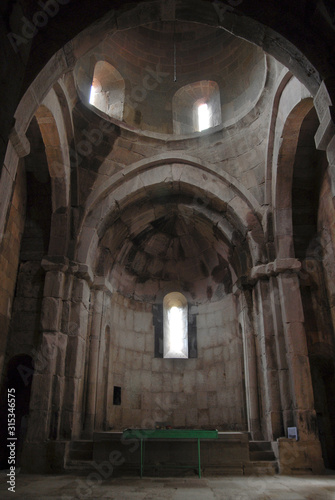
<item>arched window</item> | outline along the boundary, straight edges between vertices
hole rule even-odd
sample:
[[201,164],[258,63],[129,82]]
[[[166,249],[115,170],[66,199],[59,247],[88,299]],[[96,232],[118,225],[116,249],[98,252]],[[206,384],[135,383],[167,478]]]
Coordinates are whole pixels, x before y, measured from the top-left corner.
[[186,297],[178,292],[173,292],[165,295],[163,302],[163,358],[188,358],[188,307]]
[[172,292],[164,296],[163,303],[153,304],[152,309],[155,338],[154,354],[156,358],[197,358],[197,321],[198,307],[195,305],[188,305],[186,297],[182,293],[176,292]]
[[89,99],[89,103],[105,113],[106,114],[117,119],[122,120],[123,116],[125,89],[125,82],[121,75],[112,65],[105,61],[99,61],[95,66]]
[[216,82],[204,80],[190,84],[180,88],[175,94],[172,101],[173,115],[173,130],[175,134],[187,134],[202,131],[216,126],[220,124],[222,120],[221,115],[221,106],[219,85]]

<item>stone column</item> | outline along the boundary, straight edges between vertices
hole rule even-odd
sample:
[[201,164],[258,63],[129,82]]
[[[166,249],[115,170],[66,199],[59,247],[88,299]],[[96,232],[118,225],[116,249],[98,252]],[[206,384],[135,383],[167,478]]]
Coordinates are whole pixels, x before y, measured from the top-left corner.
[[104,297],[105,293],[112,293],[112,290],[105,278],[97,277],[93,284],[92,297],[92,315],[91,330],[89,342],[89,350],[88,367],[86,391],[86,405],[83,435],[86,439],[92,438],[96,423],[96,410],[99,357],[101,345],[102,326],[103,318],[103,311]]
[[[109,341],[106,342],[106,324],[105,313],[102,321],[101,338],[100,338],[98,366],[97,383],[96,411],[95,420],[95,430],[103,430],[106,425],[106,420],[108,388],[108,384],[109,376],[108,378],[109,354]],[[104,310],[106,311],[107,307],[110,307],[111,302],[110,302],[113,292],[110,283],[104,278],[97,277],[95,281],[95,286],[99,286],[104,292]]]
[[321,447],[317,434],[316,413],[315,415],[313,391],[304,324],[304,318],[299,279],[296,273],[300,268],[300,263],[294,259],[285,259],[275,261],[274,271],[278,274],[278,280],[280,300],[283,320],[287,361],[290,378],[290,384],[292,404],[292,410],[294,425],[298,431],[299,441],[283,438],[278,440],[279,446],[280,469],[281,473],[292,473],[292,470],[309,471],[320,473],[324,468]]
[[282,435],[282,421],[280,395],[277,360],[275,344],[275,337],[271,306],[272,298],[268,278],[263,276],[262,279],[258,279],[253,290],[253,299],[256,316],[257,332],[260,362],[260,378],[262,379],[263,391],[262,397],[263,407],[264,430],[266,439],[273,441]]
[[239,302],[239,322],[242,328],[243,348],[244,355],[246,400],[248,416],[248,430],[251,434],[253,440],[259,440],[263,438],[260,428],[259,399],[257,377],[257,364],[255,344],[255,337],[252,318],[252,299],[251,292],[248,288],[243,288],[238,292]]
[[288,362],[286,354],[286,349],[282,313],[280,303],[280,296],[278,288],[277,276],[271,276],[269,279],[271,294],[271,306],[274,329],[277,362],[281,405],[282,415],[283,431],[282,435],[285,435],[285,429],[293,425],[292,404],[289,377],[289,371]]
[[89,344],[89,354],[88,367],[86,391],[86,407],[84,425],[84,437],[87,439],[92,438],[94,429],[95,419],[96,400],[97,380],[99,349],[101,330],[103,303],[103,290],[94,290],[92,300],[93,306],[91,330]]
[[[62,349],[64,343],[62,334],[60,331],[62,304],[62,297],[65,275],[68,264],[65,259],[54,259],[49,258],[42,261],[42,266],[46,271],[44,291],[41,314],[41,323],[42,336],[40,348],[34,359],[35,371],[32,384],[29,425],[27,436],[27,441],[42,441],[50,437],[50,425],[52,409],[53,396],[54,378],[57,372],[62,377],[62,369],[57,362],[61,356],[59,356],[58,349]],[[56,404],[56,413],[58,408]]]
[[279,291],[283,318],[285,339],[287,358],[291,384],[291,392],[295,425],[298,427],[300,439],[307,439],[316,432],[316,420],[314,406],[313,390],[308,357],[307,342],[304,326],[304,318],[303,309],[300,292],[300,286],[299,279],[296,273],[286,267],[280,273],[277,278],[279,286]]
[[49,257],[42,260],[42,266],[46,271],[43,302],[42,302],[40,326],[42,331],[40,347],[34,358],[34,364],[35,370],[32,382],[28,428],[22,456],[22,464],[27,470],[44,472],[46,464],[42,459],[47,452],[45,442],[59,438],[60,416],[64,390],[64,371],[67,340],[65,334],[61,332],[62,301],[63,297],[65,278],[65,274],[68,268],[68,259],[58,257]]
[[73,280],[69,316],[70,321],[67,323],[68,337],[65,372],[66,380],[61,427],[61,434],[64,439],[70,440],[79,439],[81,434],[83,419],[83,402],[85,371],[85,363],[90,301],[90,287],[93,281],[93,273],[87,265],[72,263],[72,268]]

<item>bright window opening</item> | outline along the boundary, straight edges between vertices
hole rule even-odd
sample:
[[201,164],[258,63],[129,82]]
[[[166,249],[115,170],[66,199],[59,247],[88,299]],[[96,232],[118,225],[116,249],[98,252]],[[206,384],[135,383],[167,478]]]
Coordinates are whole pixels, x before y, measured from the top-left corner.
[[111,65],[105,61],[98,61],[94,69],[94,73],[90,90],[89,103],[104,113],[119,120],[123,120],[123,113],[125,89],[125,83],[120,73]]
[[95,86],[93,84],[91,87],[89,102],[91,105],[95,105],[95,101],[97,90]]
[[188,307],[186,298],[180,292],[173,292],[165,296],[163,303],[164,312],[163,331],[163,358],[188,358]]
[[183,347],[183,339],[180,333],[183,328],[183,312],[182,308],[174,306],[168,311],[168,319],[170,326],[170,341],[172,345],[172,350],[176,352],[181,352]]
[[205,103],[198,105],[198,125],[199,131],[205,130],[209,128],[210,128],[210,111],[208,105]]
[[173,123],[173,130],[174,134],[184,135],[209,129],[218,125],[222,122],[221,110],[220,91],[218,84],[214,81],[210,80],[201,80],[186,85],[178,89],[174,95],[172,101]]

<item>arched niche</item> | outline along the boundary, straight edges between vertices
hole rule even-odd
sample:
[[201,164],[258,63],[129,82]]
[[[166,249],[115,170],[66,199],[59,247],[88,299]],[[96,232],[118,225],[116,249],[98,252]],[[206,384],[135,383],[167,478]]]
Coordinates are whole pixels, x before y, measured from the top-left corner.
[[[173,115],[173,132],[176,134],[188,134],[217,126],[221,123],[221,111],[220,92],[218,84],[213,81],[204,80],[184,86],[177,91],[173,97],[172,103]],[[206,127],[202,128],[199,122],[199,107],[202,105],[207,105],[208,119],[208,123]]]
[[90,92],[89,103],[104,113],[111,117],[121,120],[123,119],[123,115],[125,94],[125,83],[123,78],[116,68],[106,61],[98,61],[95,66],[91,88]]

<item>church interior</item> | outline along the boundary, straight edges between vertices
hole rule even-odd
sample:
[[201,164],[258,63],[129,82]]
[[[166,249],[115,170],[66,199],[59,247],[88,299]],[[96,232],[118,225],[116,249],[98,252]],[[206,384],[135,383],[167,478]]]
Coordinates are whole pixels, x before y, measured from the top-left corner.
[[[122,459],[114,465],[120,474],[138,471],[139,449],[122,439],[124,429],[218,430],[218,438],[201,443],[203,471],[240,474],[318,474],[335,469],[335,73],[335,9],[332,0],[256,0],[132,0],[45,0],[6,0],[1,3],[1,62],[0,293],[1,469],[7,465],[7,391],[15,389],[17,463],[28,474],[89,470],[91,462],[107,462],[115,449]],[[174,447],[167,441],[147,443],[148,469],[163,461],[190,461],[190,447],[181,439]]]

